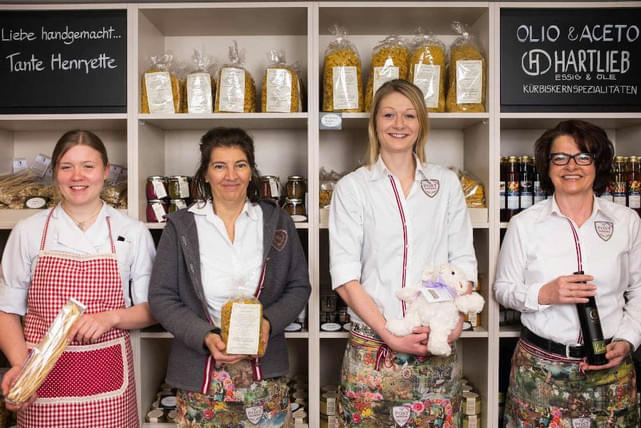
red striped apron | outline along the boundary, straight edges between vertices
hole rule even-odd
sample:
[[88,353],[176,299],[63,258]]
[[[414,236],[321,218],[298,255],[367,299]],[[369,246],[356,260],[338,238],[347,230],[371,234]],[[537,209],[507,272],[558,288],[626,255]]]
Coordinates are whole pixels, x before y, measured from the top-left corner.
[[[18,427],[36,428],[139,427],[137,410],[132,350],[128,331],[114,328],[102,335],[94,344],[86,345],[72,341],[37,392],[37,400],[18,414]],[[111,244],[111,253],[87,256],[55,251],[47,251],[45,247],[52,210],[47,219],[42,237],[39,256],[28,295],[24,334],[30,348],[39,342],[60,309],[71,296],[86,305],[85,315],[124,308],[125,304],[109,217],[106,218]]]

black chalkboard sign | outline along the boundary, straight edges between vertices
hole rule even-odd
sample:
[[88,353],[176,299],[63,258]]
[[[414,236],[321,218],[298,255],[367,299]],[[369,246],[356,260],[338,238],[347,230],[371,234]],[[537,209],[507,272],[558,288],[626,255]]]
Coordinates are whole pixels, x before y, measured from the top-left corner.
[[111,113],[126,112],[127,43],[126,39],[127,21],[126,10],[98,10],[68,11],[57,10],[31,11],[0,11],[0,113],[6,114],[41,113]]
[[501,112],[617,111],[641,111],[641,8],[585,8],[581,9],[502,9],[500,20],[500,56]]

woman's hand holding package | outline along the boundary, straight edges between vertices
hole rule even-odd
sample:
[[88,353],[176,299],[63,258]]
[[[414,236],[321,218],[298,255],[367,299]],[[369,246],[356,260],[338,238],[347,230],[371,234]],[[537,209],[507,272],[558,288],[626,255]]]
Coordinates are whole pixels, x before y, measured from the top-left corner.
[[[3,396],[6,397],[13,384],[18,377],[22,369],[23,365],[15,365],[6,372],[2,379],[1,387]],[[27,407],[36,400],[37,394],[34,393],[27,401],[17,406],[5,401],[5,407],[10,411],[16,411],[21,410]]]
[[258,357],[262,357],[266,352],[270,335],[271,333],[271,327],[270,323],[267,319],[263,318],[262,320],[261,331],[261,346],[258,347],[261,348],[263,352],[262,353],[258,355]]
[[213,357],[215,361],[215,366],[218,368],[226,364],[233,364],[249,357],[246,355],[228,355],[225,351],[226,346],[220,335],[213,333],[209,333],[205,338],[204,342]]
[[103,312],[83,315],[75,324],[70,332],[69,337],[72,340],[86,344],[92,343],[99,339],[101,336],[115,326],[118,322],[118,317],[114,311]]
[[584,282],[593,280],[593,276],[589,275],[582,275],[574,274],[559,277],[552,281],[542,286],[539,291],[538,302],[543,305],[558,304],[588,303],[588,297],[596,295],[596,286]]
[[608,360],[608,364],[596,366],[589,365],[586,358],[579,364],[582,371],[593,370],[603,370],[618,366],[628,354],[632,351],[630,343],[624,340],[616,340],[606,346],[607,351],[605,356]]

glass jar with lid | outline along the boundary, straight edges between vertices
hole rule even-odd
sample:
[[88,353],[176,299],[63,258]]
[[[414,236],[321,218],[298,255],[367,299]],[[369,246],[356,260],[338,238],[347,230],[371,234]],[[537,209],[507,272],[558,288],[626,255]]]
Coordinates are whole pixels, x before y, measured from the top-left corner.
[[188,176],[180,175],[176,175],[168,177],[168,191],[170,199],[186,199],[190,197],[189,178]]
[[170,202],[168,210],[170,214],[171,213],[187,207],[187,202],[183,199],[171,199]]
[[292,199],[303,199],[305,195],[306,191],[306,186],[305,181],[303,176],[297,175],[293,175],[288,177],[288,181],[286,185],[287,198]]
[[148,201],[155,200],[165,199],[168,195],[167,182],[164,176],[157,175],[147,177],[146,188],[146,196]]
[[147,221],[153,223],[158,223],[166,221],[166,216],[168,212],[168,207],[166,203],[162,200],[149,200],[147,205],[146,212]]
[[260,176],[260,186],[259,191],[261,199],[270,199],[279,200],[281,191],[279,177],[271,175]]
[[305,212],[305,208],[303,203],[303,199],[292,199],[286,198],[284,203],[283,208],[292,218],[293,221],[305,221],[306,219]]

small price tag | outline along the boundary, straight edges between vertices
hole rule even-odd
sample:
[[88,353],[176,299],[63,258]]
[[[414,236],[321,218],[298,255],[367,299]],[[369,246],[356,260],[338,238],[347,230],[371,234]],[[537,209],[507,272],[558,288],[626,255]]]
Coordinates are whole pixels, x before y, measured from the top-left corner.
[[422,287],[421,292],[427,301],[431,303],[443,302],[452,300],[452,297],[448,291],[444,289],[436,288],[430,288]]
[[35,159],[31,167],[31,169],[35,175],[40,177],[44,177],[47,171],[47,170],[51,163],[51,158],[43,154],[38,154]]
[[116,165],[110,165],[109,172],[107,179],[108,183],[114,184],[118,182],[120,177],[123,170],[124,169],[120,166]]
[[342,113],[338,112],[320,112],[320,125],[319,130],[342,130]]
[[15,158],[14,160],[13,158],[13,163],[12,170],[14,174],[27,169],[28,167],[28,163],[26,158]]

